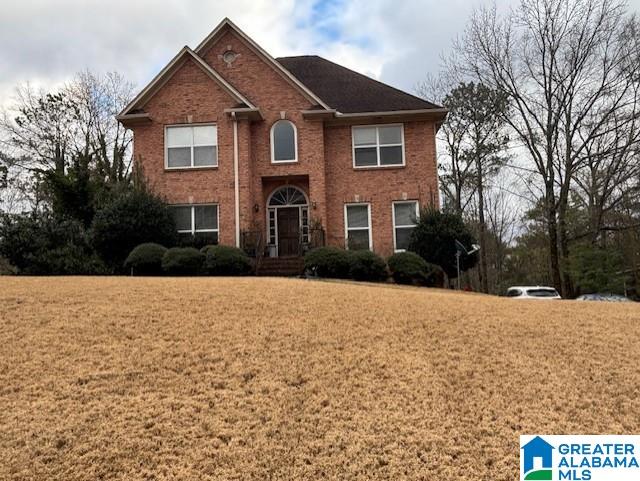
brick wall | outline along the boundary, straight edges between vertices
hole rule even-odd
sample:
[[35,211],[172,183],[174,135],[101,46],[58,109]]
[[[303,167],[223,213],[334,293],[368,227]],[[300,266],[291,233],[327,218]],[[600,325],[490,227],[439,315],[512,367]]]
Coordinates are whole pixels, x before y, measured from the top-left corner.
[[359,169],[353,169],[351,126],[325,127],[325,149],[327,160],[326,168],[328,212],[327,239],[330,244],[344,246],[345,241],[344,204],[356,202],[370,203],[372,223],[372,237],[373,249],[380,254],[386,256],[391,255],[394,249],[393,238],[392,201],[417,200],[422,208],[437,200],[437,179],[434,122],[405,122],[404,127],[406,165],[402,167]]
[[[152,189],[164,196],[170,204],[192,203],[219,203],[220,243],[233,245],[235,241],[234,229],[233,152],[232,122],[224,113],[224,109],[233,107],[236,102],[209,77],[190,59],[183,65],[145,106],[145,111],[149,113],[152,119],[151,125],[134,127],[134,158],[142,167],[143,172]],[[164,125],[211,122],[217,124],[218,134],[218,168],[165,170]]]
[[[437,182],[434,123],[426,121],[405,123],[406,168],[353,170],[350,126],[326,126],[321,122],[304,120],[300,111],[311,108],[312,103],[253,51],[231,31],[227,31],[203,56],[204,60],[260,109],[265,121],[251,122],[244,120],[238,121],[240,214],[240,229],[266,231],[266,214],[265,203],[268,195],[279,185],[290,183],[302,188],[315,206],[309,210],[310,219],[319,221],[326,227],[328,243],[344,246],[344,202],[371,202],[373,242],[374,250],[385,256],[393,252],[392,200],[418,199],[422,208],[437,198]],[[220,217],[220,243],[235,244],[234,180],[233,167],[233,123],[223,109],[235,107],[237,102],[190,60],[183,65],[143,108],[151,115],[152,124],[134,127],[134,157],[141,165],[152,188],[166,197],[169,204],[218,202]],[[212,122],[218,126],[218,167],[213,169],[191,169],[168,171],[164,169],[164,125]],[[298,141],[298,162],[294,164],[271,164],[270,129],[282,116],[296,124]],[[230,67],[222,59],[222,54],[230,48],[239,55]]]

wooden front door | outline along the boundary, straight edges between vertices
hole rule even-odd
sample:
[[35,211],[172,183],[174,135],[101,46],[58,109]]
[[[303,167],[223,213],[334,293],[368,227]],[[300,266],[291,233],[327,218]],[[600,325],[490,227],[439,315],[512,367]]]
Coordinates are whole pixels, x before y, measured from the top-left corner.
[[300,231],[299,208],[295,207],[277,209],[278,250],[279,257],[290,256],[295,256],[299,255],[299,243]]

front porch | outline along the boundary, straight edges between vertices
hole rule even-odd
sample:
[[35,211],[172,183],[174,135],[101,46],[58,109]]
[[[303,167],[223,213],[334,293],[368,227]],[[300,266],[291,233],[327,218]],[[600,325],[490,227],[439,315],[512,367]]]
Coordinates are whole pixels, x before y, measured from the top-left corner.
[[[325,232],[320,222],[309,215],[314,206],[310,201],[304,187],[308,187],[308,182],[284,183],[269,179],[263,183],[265,221],[263,229],[247,230],[241,232],[241,247],[249,256],[255,258],[257,275],[296,275],[302,273],[302,258],[307,251],[325,245]],[[260,210],[259,205],[255,211]]]

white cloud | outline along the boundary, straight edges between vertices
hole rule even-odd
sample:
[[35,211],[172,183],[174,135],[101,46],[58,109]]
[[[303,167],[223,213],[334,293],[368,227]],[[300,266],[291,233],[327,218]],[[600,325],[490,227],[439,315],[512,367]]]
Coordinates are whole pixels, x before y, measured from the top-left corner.
[[[134,0],[22,0],[3,5],[0,17],[0,105],[7,103],[14,86],[29,81],[35,85],[54,87],[69,79],[78,71],[88,69],[98,72],[117,70],[141,87],[157,73],[183,45],[196,46],[226,15],[274,56],[318,54],[356,70],[409,91],[428,73],[439,70],[441,53],[450,47],[452,39],[462,31],[471,9],[483,0],[296,0]],[[518,0],[498,0],[498,7],[505,8]],[[630,5],[634,11],[640,10],[640,0],[631,0]]]

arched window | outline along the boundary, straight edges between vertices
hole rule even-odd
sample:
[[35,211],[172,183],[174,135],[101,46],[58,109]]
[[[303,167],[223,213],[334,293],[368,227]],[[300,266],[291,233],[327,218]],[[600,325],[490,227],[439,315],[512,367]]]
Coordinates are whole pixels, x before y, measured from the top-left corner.
[[291,122],[287,120],[279,120],[271,127],[271,158],[273,163],[284,162],[297,162],[297,133],[295,125]]
[[303,192],[297,188],[292,186],[284,186],[273,192],[269,199],[268,206],[272,207],[283,206],[288,206],[307,205],[307,201]]

